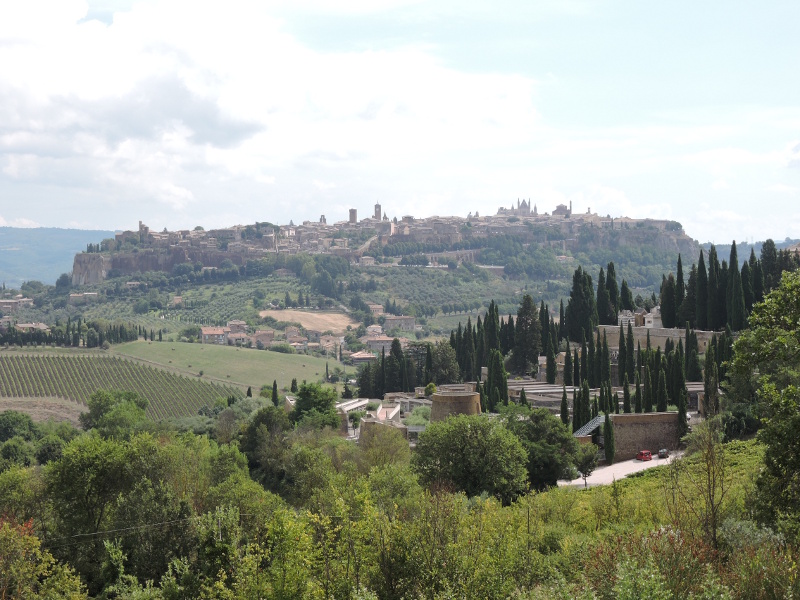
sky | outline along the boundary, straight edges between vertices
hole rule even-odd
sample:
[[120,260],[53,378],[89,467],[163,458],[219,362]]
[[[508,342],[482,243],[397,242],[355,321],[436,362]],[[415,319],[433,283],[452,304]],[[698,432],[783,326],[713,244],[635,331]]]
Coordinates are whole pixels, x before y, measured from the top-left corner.
[[0,3],[0,226],[135,230],[140,219],[155,230],[270,222],[345,221],[350,207],[366,218],[377,201],[389,217],[488,214],[528,197],[542,213],[571,201],[575,212],[678,220],[692,238],[719,243],[800,237],[800,35],[800,1],[765,0],[759,3],[619,0],[454,1],[380,0],[230,0],[220,3],[161,0],[29,0]]

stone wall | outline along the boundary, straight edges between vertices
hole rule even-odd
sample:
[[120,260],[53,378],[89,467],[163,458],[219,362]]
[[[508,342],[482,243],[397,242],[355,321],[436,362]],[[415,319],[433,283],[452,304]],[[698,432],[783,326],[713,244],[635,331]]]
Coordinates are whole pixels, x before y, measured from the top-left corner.
[[615,438],[615,461],[634,459],[639,450],[650,450],[655,454],[661,448],[676,449],[679,443],[678,428],[678,414],[674,412],[661,413],[617,414],[611,416]]
[[[659,347],[663,350],[667,339],[671,339],[677,346],[678,340],[684,340],[685,336],[685,328],[660,328],[632,327],[632,332],[634,340],[634,348],[639,341],[643,350],[646,346],[647,333],[650,332],[651,343],[651,347],[655,349]],[[607,337],[608,343],[610,349],[617,350],[619,341],[619,325],[600,325],[598,328],[602,339],[604,331]],[[715,332],[695,330],[698,340],[698,349],[700,354],[705,352]],[[624,331],[627,337],[627,326]]]
[[473,415],[481,413],[480,400],[480,396],[477,392],[459,391],[455,392],[447,391],[442,391],[433,394],[430,421],[432,422],[445,420],[448,417],[462,414]]

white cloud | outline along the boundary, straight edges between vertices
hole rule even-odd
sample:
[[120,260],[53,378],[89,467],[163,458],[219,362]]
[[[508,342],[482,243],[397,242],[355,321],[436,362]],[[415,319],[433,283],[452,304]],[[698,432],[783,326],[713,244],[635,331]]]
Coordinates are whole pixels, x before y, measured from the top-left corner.
[[730,184],[724,179],[717,179],[712,183],[711,188],[717,191],[730,189]]
[[8,220],[4,218],[0,214],[0,226],[8,227],[29,228],[41,227],[42,225],[35,221],[31,219],[22,217]]

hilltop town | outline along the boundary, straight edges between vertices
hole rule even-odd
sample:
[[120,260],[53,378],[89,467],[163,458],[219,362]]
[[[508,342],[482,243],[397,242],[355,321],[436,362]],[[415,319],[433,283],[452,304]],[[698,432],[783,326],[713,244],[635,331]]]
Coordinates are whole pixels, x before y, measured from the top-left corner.
[[373,214],[359,220],[357,208],[350,209],[348,219],[329,224],[324,214],[316,221],[304,221],[300,224],[276,225],[266,222],[206,230],[200,227],[190,230],[156,232],[140,220],[138,230],[121,232],[75,256],[71,284],[78,286],[99,283],[113,270],[121,274],[159,270],[168,271],[180,263],[199,263],[206,268],[218,268],[227,260],[235,266],[242,266],[248,261],[270,253],[295,253],[327,254],[344,257],[354,264],[366,266],[374,265],[384,246],[393,246],[398,250],[390,255],[422,254],[432,264],[460,261],[475,262],[475,250],[486,246],[489,239],[496,236],[523,238],[556,250],[562,260],[571,260],[566,254],[591,237],[601,244],[611,235],[622,245],[649,244],[664,250],[694,254],[698,247],[676,221],[602,216],[588,210],[584,213],[573,212],[572,206],[560,204],[551,212],[540,213],[537,206],[528,200],[517,200],[516,206],[502,207],[492,216],[469,213],[467,217],[451,216],[434,216],[419,218],[409,215],[389,218],[380,204],[375,204]]

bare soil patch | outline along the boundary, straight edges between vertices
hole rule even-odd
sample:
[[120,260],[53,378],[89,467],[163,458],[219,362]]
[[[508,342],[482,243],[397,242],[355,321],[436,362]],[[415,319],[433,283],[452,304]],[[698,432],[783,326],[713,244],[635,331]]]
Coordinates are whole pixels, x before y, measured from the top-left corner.
[[266,317],[272,317],[278,321],[299,322],[304,328],[324,332],[329,330],[335,333],[343,333],[346,329],[348,325],[357,325],[357,322],[347,315],[343,313],[333,312],[309,311],[286,309],[288,310],[271,310],[260,311],[259,315],[263,318]]
[[63,398],[50,398],[29,397],[25,398],[0,398],[0,412],[12,410],[28,414],[36,423],[49,420],[62,421],[67,421],[79,427],[79,415],[87,410],[86,406],[77,402]]

